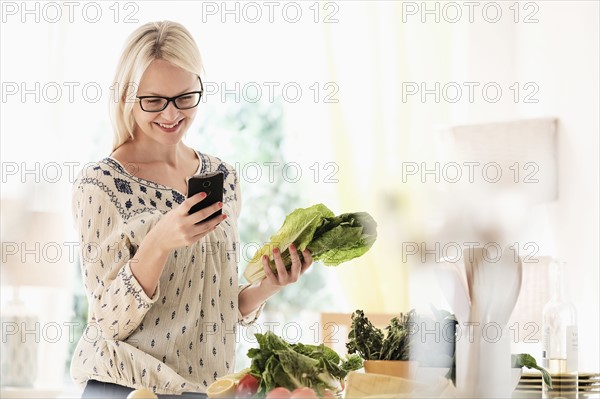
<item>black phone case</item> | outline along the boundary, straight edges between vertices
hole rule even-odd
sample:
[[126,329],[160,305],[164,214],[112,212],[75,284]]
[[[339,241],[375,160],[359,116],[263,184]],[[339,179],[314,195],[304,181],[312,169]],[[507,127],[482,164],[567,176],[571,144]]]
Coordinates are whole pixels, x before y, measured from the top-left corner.
[[[192,207],[188,213],[188,214],[192,214],[201,210],[215,203],[223,201],[223,196],[224,178],[222,172],[214,172],[209,174],[192,176],[188,180],[188,198],[198,193],[203,192],[207,194],[206,198]],[[220,209],[205,219],[208,220],[222,214],[222,209]]]

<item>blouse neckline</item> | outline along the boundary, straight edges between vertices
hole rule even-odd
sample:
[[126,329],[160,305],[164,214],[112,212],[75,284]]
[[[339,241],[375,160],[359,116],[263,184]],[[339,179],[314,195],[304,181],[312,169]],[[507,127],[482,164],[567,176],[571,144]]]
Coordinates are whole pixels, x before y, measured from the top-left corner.
[[[147,183],[156,187],[161,187],[165,189],[174,191],[180,194],[185,198],[187,198],[187,195],[185,195],[178,190],[174,188],[143,178],[133,175],[126,170],[120,162],[111,156],[108,156],[104,159],[115,164],[125,174],[132,179],[139,182],[143,182]],[[199,166],[194,175],[200,174],[204,167],[204,158],[198,151],[194,149],[199,161]]]

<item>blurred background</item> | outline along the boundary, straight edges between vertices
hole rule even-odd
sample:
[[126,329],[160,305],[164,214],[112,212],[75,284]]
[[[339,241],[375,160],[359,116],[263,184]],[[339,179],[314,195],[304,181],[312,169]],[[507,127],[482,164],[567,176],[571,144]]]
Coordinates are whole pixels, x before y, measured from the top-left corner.
[[358,308],[373,314],[398,314],[414,308],[427,313],[431,306],[452,311],[440,291],[434,270],[440,259],[456,256],[463,247],[491,245],[526,259],[520,301],[513,315],[514,350],[529,352],[541,362],[540,310],[549,297],[547,266],[549,257],[567,261],[567,288],[579,314],[580,371],[599,372],[598,154],[599,120],[599,2],[593,1],[480,2],[329,1],[295,2],[126,1],[122,2],[2,2],[1,38],[2,274],[2,344],[26,335],[22,361],[8,358],[2,350],[3,386],[19,368],[35,362],[29,381],[19,382],[46,394],[76,392],[67,373],[71,354],[86,321],[87,305],[80,277],[77,242],[70,211],[70,189],[76,175],[86,164],[110,155],[113,134],[107,108],[115,93],[110,83],[125,39],[141,23],[166,19],[183,23],[195,37],[204,61],[206,90],[195,122],[183,141],[188,145],[226,160],[239,171],[243,197],[240,273],[257,248],[267,241],[293,209],[323,202],[336,213],[368,211],[378,223],[379,238],[367,255],[332,269],[317,264],[297,283],[271,299],[257,325],[240,331],[237,370],[247,366],[246,350],[256,342],[251,334],[271,328],[291,341],[315,343],[331,340],[342,352],[346,334],[340,327],[322,328],[323,313],[350,314]]

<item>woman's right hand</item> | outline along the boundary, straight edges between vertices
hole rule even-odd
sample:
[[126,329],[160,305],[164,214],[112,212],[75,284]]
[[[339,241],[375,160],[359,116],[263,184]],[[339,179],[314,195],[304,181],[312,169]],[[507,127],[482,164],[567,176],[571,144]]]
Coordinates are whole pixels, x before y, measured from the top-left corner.
[[223,207],[223,202],[216,203],[206,208],[189,215],[189,211],[195,204],[200,202],[206,198],[206,194],[201,192],[183,201],[179,206],[163,215],[159,221],[149,232],[155,245],[163,251],[168,251],[190,245],[198,241],[216,228],[218,224],[227,218],[227,215],[223,214],[206,221],[205,219]]

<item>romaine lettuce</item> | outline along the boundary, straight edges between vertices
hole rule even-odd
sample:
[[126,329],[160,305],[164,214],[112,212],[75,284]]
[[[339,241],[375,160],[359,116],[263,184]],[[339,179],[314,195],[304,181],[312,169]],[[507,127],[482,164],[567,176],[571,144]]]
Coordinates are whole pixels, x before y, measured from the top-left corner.
[[352,355],[343,361],[336,352],[323,345],[290,344],[270,331],[264,334],[255,334],[260,348],[253,348],[248,351],[248,357],[252,359],[249,373],[260,379],[259,389],[254,398],[261,398],[272,389],[278,387],[284,387],[291,390],[301,387],[311,387],[321,395],[325,389],[336,390],[340,387],[340,383],[346,376],[348,372],[359,369],[363,366],[363,362],[358,355]]
[[265,277],[261,257],[268,254],[271,270],[277,271],[273,258],[273,249],[278,248],[281,252],[282,258],[287,269],[291,268],[291,260],[289,250],[289,246],[292,242],[300,252],[307,248],[310,252],[313,260],[321,260],[326,266],[335,266],[362,255],[370,249],[377,237],[376,222],[367,212],[347,213],[337,216],[323,204],[317,204],[308,208],[298,208],[288,215],[280,229],[271,237],[269,242],[259,249],[246,268],[244,276],[249,282],[253,283]]

